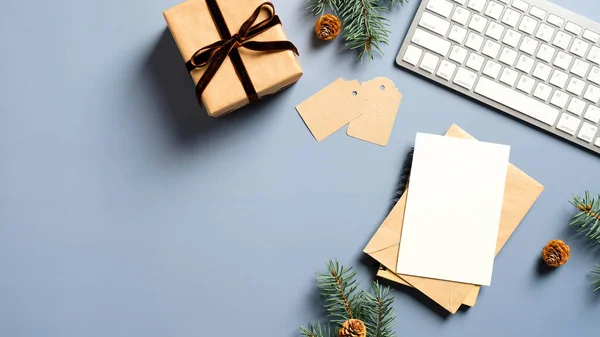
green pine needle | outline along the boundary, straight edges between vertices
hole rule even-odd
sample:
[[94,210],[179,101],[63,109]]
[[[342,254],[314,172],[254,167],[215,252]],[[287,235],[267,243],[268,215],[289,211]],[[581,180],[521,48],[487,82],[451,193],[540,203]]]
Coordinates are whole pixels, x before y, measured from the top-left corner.
[[590,275],[591,280],[592,278],[592,282],[591,286],[595,289],[593,290],[596,291],[600,290],[600,265],[598,264],[596,264]]
[[[596,199],[592,198],[590,192],[586,191],[583,197],[575,195],[570,203],[578,209],[579,211],[573,218],[570,224],[571,227],[576,227],[578,232],[584,232],[586,237],[587,237],[592,241],[594,245],[600,244],[600,194]],[[600,265],[596,265],[596,268],[592,270],[590,277],[592,280],[592,284],[591,284],[595,291],[600,290]]]
[[364,322],[367,328],[367,333],[368,337],[395,337],[394,329],[393,331],[395,318],[393,314],[393,298],[390,294],[392,290],[388,287],[383,287],[377,282],[373,282],[371,286],[373,294],[368,293],[364,293],[366,302],[365,307]]
[[345,44],[348,48],[358,51],[357,61],[366,58],[370,60],[374,58],[374,50],[382,54],[381,46],[389,44],[389,20],[381,14],[388,12],[390,6],[407,3],[409,0],[307,0],[307,8],[315,15],[323,15],[328,6],[341,18],[343,25],[343,33]]
[[586,191],[583,198],[577,195],[574,195],[571,204],[575,206],[580,212],[574,216],[570,224],[571,227],[576,227],[578,232],[585,232],[586,237],[592,240],[596,244],[600,244],[600,196],[596,199],[591,198],[589,191]]
[[308,328],[301,326],[300,329],[302,336],[309,337],[333,337],[332,331],[329,326],[324,326],[319,323],[320,322],[313,323],[315,322],[311,322]]
[[346,267],[342,266],[336,261],[329,261],[327,264],[328,274],[317,274],[317,286],[325,303],[324,305],[331,322],[335,324],[340,325],[348,319],[357,318],[360,316],[361,304],[361,293],[356,291],[358,285],[355,279],[356,273],[351,267]]

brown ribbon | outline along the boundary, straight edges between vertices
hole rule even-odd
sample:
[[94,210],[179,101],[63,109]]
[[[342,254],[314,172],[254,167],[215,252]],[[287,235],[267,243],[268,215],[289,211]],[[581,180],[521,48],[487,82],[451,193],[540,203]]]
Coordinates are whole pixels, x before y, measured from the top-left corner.
[[[270,2],[266,2],[259,5],[248,19],[243,23],[238,32],[232,36],[216,1],[217,0],[206,0],[212,18],[219,33],[221,40],[197,50],[186,64],[188,71],[208,66],[196,86],[196,97],[202,106],[202,94],[225,60],[229,56],[240,81],[250,102],[255,103],[259,98],[237,49],[241,47],[256,51],[265,51],[265,52],[290,50],[299,55],[297,48],[289,41],[249,41],[249,40],[276,25],[281,23],[279,18],[275,13],[274,5]],[[269,17],[258,23],[254,24],[264,7],[270,7]]]

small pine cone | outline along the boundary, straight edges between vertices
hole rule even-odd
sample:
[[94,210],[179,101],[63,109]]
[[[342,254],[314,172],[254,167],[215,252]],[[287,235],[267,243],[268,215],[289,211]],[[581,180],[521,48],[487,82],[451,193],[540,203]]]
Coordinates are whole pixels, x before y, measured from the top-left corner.
[[315,31],[318,38],[322,40],[328,41],[333,39],[337,37],[341,31],[342,25],[341,21],[337,16],[330,14],[326,14],[317,20],[315,27]]
[[570,257],[570,247],[561,240],[552,240],[544,247],[542,253],[542,257],[546,264],[552,267],[557,267],[562,265],[566,263]]
[[364,323],[360,320],[356,319],[350,319],[343,323],[338,333],[338,337],[366,337],[366,327]]

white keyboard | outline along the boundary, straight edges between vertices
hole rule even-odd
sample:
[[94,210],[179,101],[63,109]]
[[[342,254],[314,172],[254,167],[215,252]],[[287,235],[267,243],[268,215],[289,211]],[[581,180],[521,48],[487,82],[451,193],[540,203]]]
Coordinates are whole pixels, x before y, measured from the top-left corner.
[[399,65],[544,130],[548,131],[576,144],[600,154],[600,135],[598,131],[600,119],[600,24],[544,0],[423,0],[396,60]]

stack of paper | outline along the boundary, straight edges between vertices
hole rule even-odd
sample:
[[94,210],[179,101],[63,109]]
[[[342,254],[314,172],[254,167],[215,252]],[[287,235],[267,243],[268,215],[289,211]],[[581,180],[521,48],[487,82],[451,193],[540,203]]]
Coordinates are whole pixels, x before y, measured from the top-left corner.
[[418,134],[408,190],[387,217],[364,251],[380,262],[387,270],[380,271],[378,275],[416,288],[454,314],[462,303],[474,305],[480,286],[491,284],[494,257],[531,207],[543,189],[541,185],[508,162],[509,150],[508,146],[475,141],[458,127],[452,126],[447,135],[455,138]]

